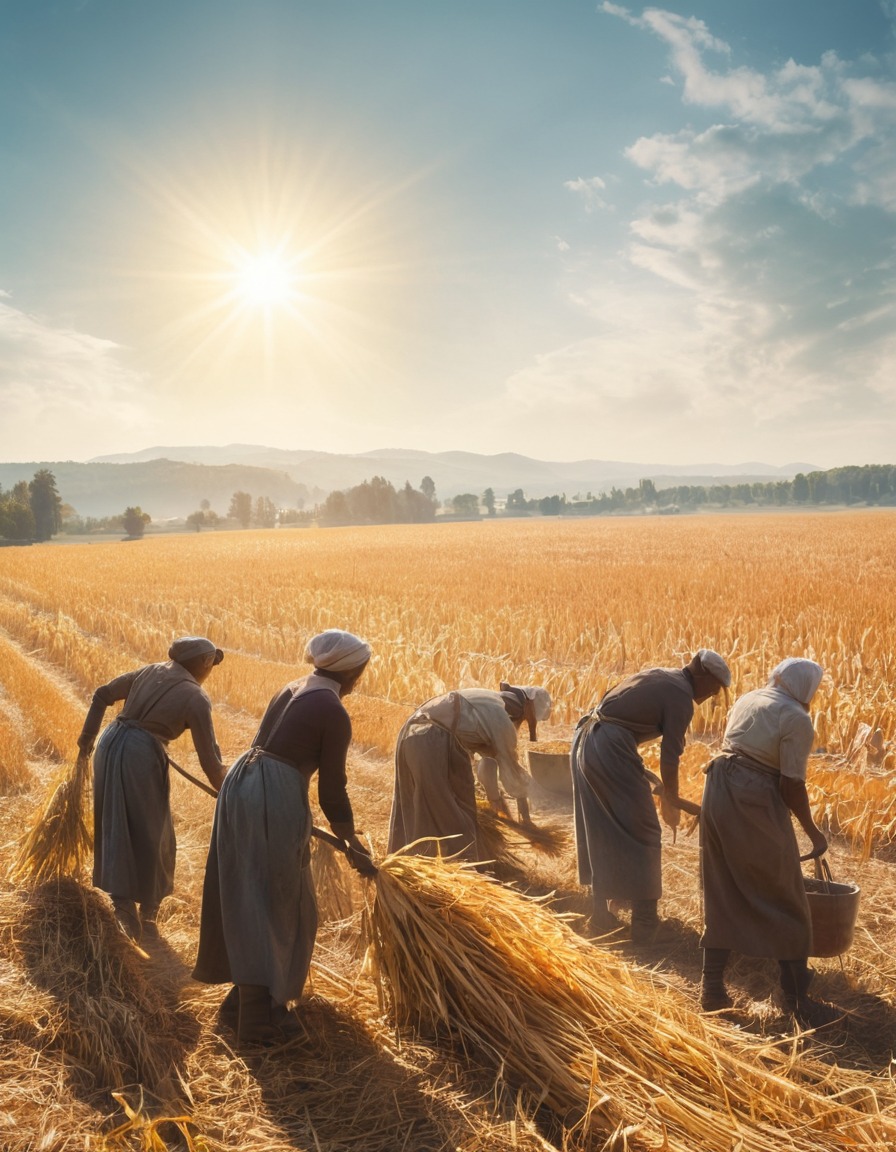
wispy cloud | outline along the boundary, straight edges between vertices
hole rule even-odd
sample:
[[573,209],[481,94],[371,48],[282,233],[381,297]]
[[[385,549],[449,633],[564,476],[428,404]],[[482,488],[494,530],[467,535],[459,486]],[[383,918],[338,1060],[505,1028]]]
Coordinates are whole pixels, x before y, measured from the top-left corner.
[[93,445],[108,442],[110,430],[113,435],[148,423],[140,377],[119,363],[119,348],[112,342],[51,323],[14,307],[9,294],[0,290],[0,404],[4,413],[0,434],[0,454],[5,459],[20,459],[22,445],[28,445],[28,457],[34,456],[32,445],[39,442],[41,459],[67,458],[71,455],[70,444],[76,441]]
[[603,195],[606,185],[605,181],[598,176],[587,179],[580,177],[565,182],[564,187],[580,196],[585,206],[586,211],[590,212],[610,207]]
[[[838,456],[892,458],[896,419],[896,147],[896,88],[885,60],[846,61],[831,51],[810,66],[789,60],[764,72],[739,64],[732,49],[702,20],[651,7],[638,16],[619,4],[603,3],[601,11],[666,44],[670,74],[681,96],[682,127],[632,140],[624,155],[644,177],[647,197],[628,221],[628,244],[579,271],[574,299],[595,323],[594,337],[546,355],[509,381],[510,394],[531,411],[546,404],[590,414],[617,435],[641,413],[653,454],[673,428],[674,458],[693,457],[699,428],[736,452],[738,443],[752,455],[771,450],[774,422],[790,421],[790,443],[835,445],[834,420],[841,428]],[[798,455],[781,436],[783,459]],[[852,428],[863,443],[850,449]],[[584,195],[583,181],[566,185]]]

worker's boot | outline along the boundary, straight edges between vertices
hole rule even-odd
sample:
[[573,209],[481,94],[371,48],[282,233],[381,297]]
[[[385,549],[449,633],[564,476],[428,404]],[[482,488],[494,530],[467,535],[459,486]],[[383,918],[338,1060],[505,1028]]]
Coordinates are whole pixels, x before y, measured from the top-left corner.
[[592,937],[599,937],[607,935],[615,931],[621,927],[620,921],[609,909],[609,902],[604,898],[594,895],[592,914],[590,918],[588,927],[589,933]]
[[731,951],[727,949],[707,948],[703,950],[702,980],[700,1001],[702,1010],[706,1012],[716,1012],[732,1007],[733,1002],[725,987],[724,972]]
[[238,985],[233,985],[219,1007],[218,1016],[219,1022],[235,1031],[238,1027],[240,996]]
[[279,1030],[285,1040],[305,1034],[305,1031],[295,1009],[290,1009],[284,1004],[277,1003],[272,1001],[270,1015],[272,1024]]
[[139,911],[143,938],[155,939],[159,939],[159,932],[157,922],[159,907],[159,903],[141,902]]
[[139,942],[141,935],[141,923],[137,908],[136,902],[127,898],[113,896],[111,898],[116,919],[123,932],[134,942]]
[[806,958],[798,960],[779,960],[783,1007],[801,1025],[806,1028],[819,1028],[832,1023],[844,1014],[833,1006],[809,997],[808,990],[815,972],[808,967]]
[[238,1042],[264,1045],[274,1043],[279,1037],[278,1031],[271,1021],[271,1000],[268,986],[239,984],[239,1007],[237,1031]]
[[658,900],[634,900],[632,904],[631,939],[633,944],[647,947],[672,942],[675,938],[675,934],[669,925],[659,919],[658,912]]

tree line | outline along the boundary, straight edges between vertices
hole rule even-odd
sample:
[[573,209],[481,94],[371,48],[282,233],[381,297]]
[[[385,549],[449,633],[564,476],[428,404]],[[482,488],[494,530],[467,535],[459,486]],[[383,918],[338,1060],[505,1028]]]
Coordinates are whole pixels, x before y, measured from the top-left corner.
[[[466,518],[531,515],[560,516],[647,512],[668,513],[697,510],[702,507],[848,505],[896,505],[896,465],[865,465],[796,474],[793,479],[705,485],[675,485],[658,489],[651,479],[641,479],[636,487],[612,488],[609,492],[568,497],[565,493],[527,499],[521,487],[508,494],[502,510],[491,487],[480,494],[462,493],[440,504],[432,478],[426,475],[415,490],[408,481],[400,489],[379,475],[346,490],[332,491],[323,503],[308,508],[279,509],[270,498],[239,491],[233,493],[225,520],[210,508],[209,500],[202,500],[200,508],[186,517],[186,525],[196,531],[234,522],[245,528],[317,522],[329,525],[433,522],[441,506],[443,516]],[[81,533],[123,531],[131,539],[140,538],[152,518],[138,506],[126,508],[122,514],[103,518],[81,517],[61,499],[52,470],[40,469],[30,481],[20,481],[7,491],[0,488],[0,541],[22,543],[46,541],[59,532]]]

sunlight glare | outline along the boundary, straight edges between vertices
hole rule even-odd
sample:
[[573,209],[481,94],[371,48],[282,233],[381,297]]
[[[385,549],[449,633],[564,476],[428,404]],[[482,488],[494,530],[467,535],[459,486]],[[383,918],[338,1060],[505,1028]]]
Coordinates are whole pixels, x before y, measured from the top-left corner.
[[280,253],[272,252],[247,256],[236,270],[236,290],[246,305],[265,308],[288,305],[294,296],[296,287],[296,277],[290,265]]

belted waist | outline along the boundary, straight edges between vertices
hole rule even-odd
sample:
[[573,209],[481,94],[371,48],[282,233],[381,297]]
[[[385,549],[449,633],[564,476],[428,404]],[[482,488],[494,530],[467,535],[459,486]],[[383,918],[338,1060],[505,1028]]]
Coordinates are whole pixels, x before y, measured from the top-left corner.
[[721,760],[736,761],[739,765],[767,776],[774,777],[780,777],[780,771],[758,761],[742,752],[733,750],[723,751],[706,766],[703,772],[708,772],[714,763]]
[[152,731],[138,721],[130,718],[119,716],[112,721],[126,728],[142,731],[158,742],[164,749],[168,741],[157,733]]
[[263,757],[277,762],[289,767],[298,772],[308,780],[310,774],[305,772],[301,767],[294,762],[284,757],[275,754],[261,747],[252,746],[246,754],[245,763],[249,764],[254,763]]

